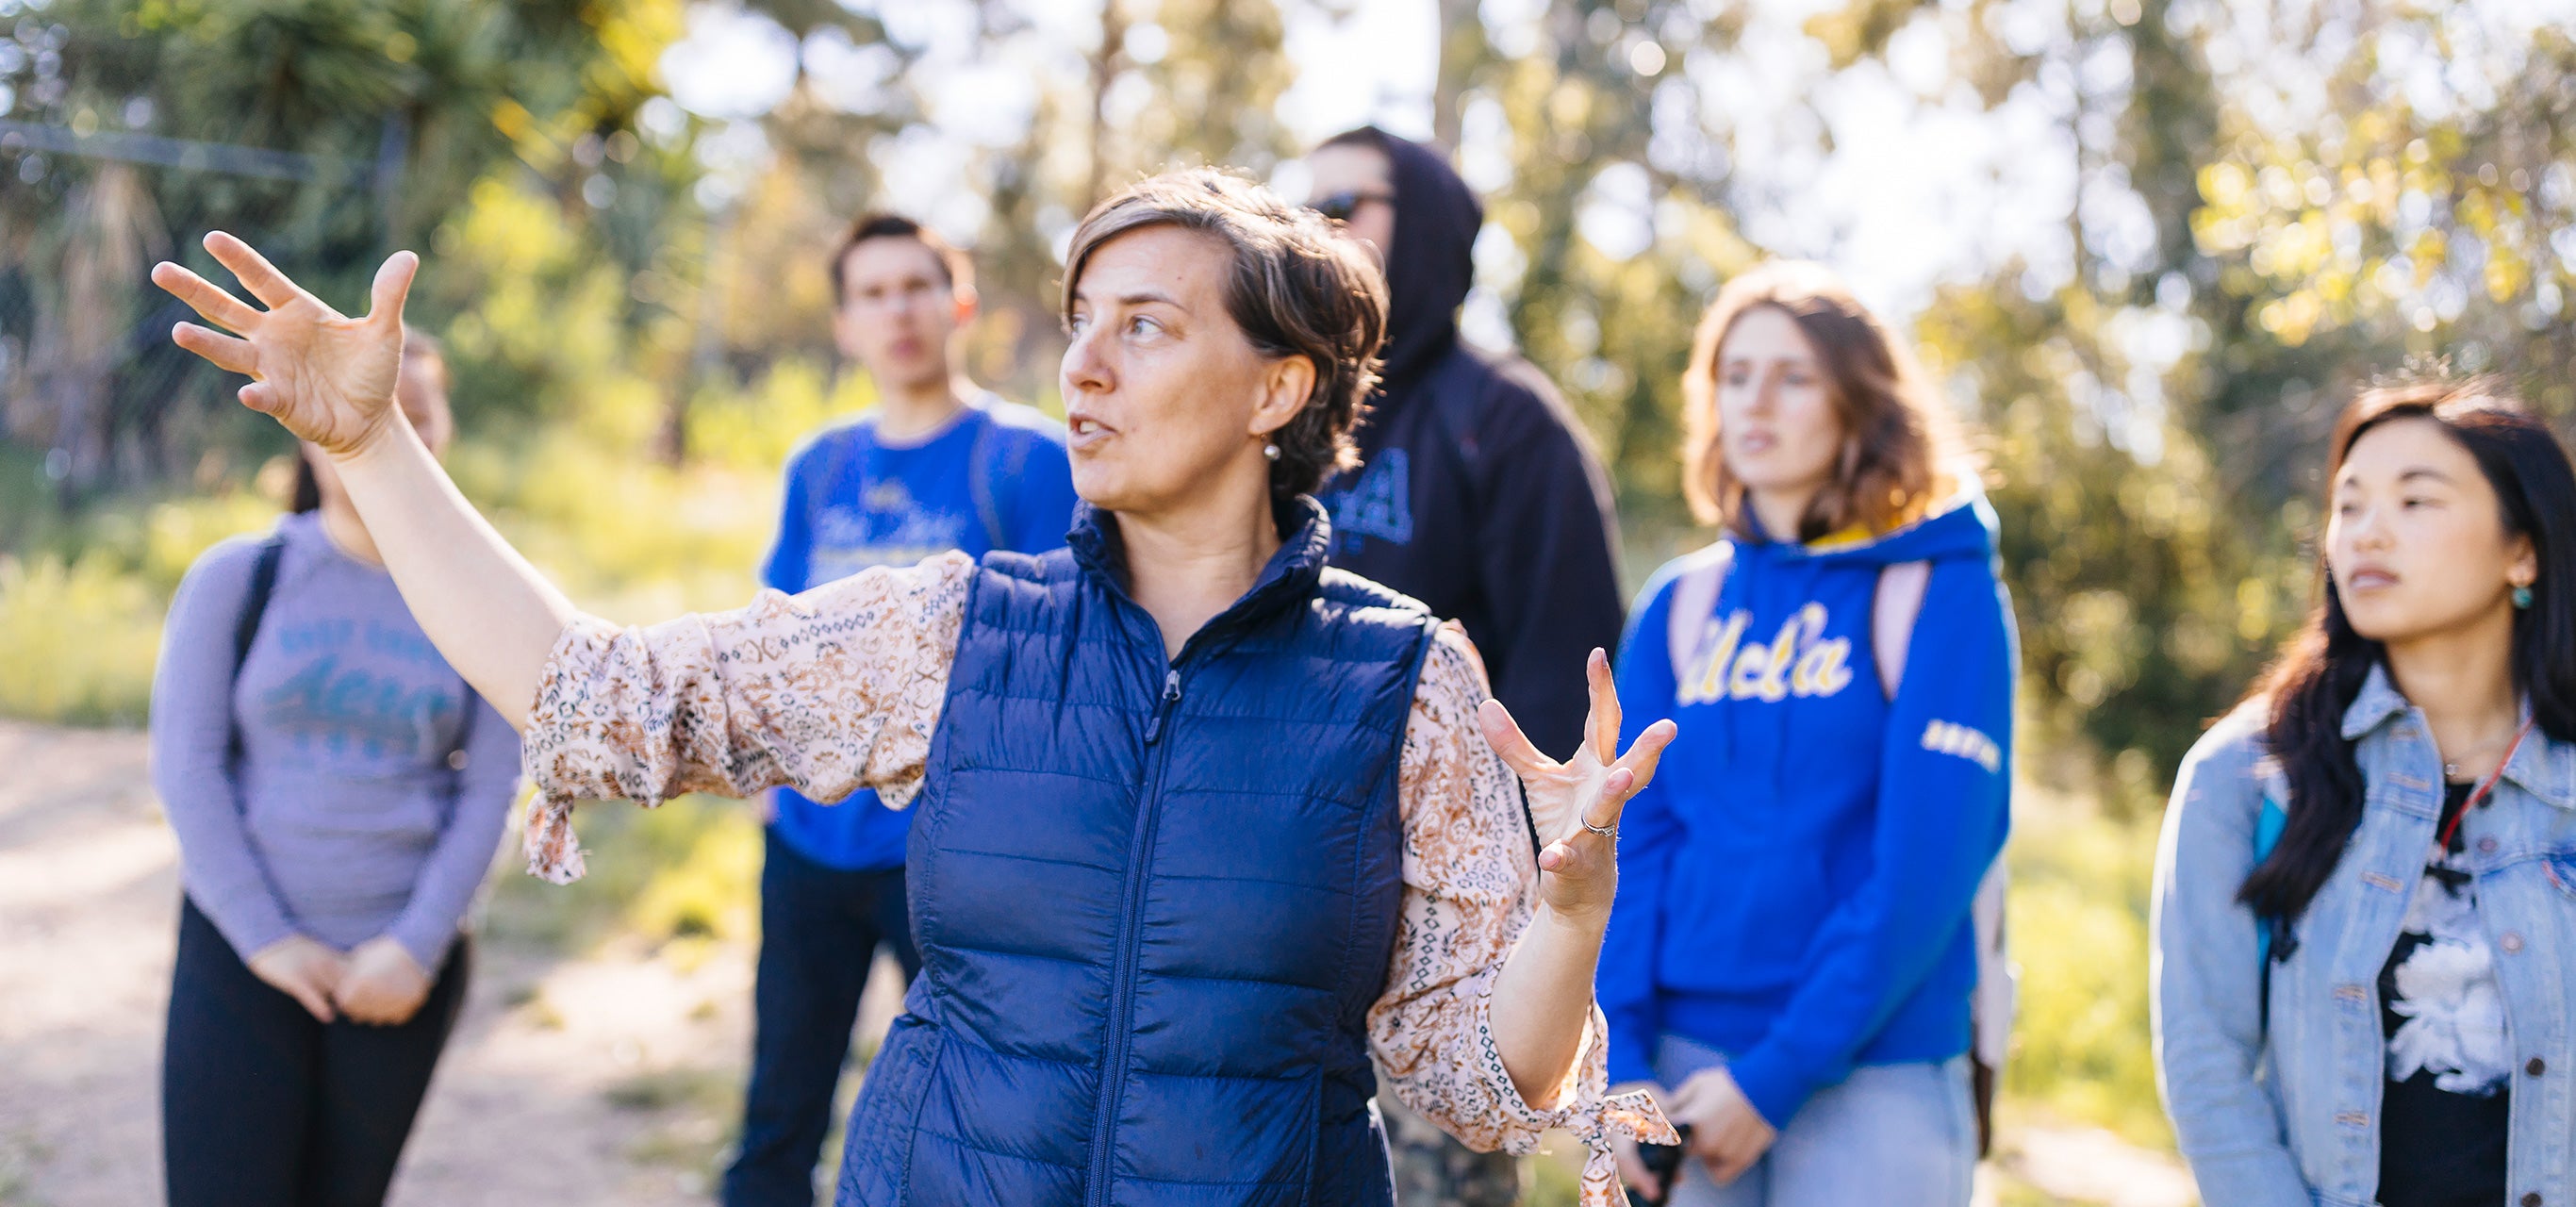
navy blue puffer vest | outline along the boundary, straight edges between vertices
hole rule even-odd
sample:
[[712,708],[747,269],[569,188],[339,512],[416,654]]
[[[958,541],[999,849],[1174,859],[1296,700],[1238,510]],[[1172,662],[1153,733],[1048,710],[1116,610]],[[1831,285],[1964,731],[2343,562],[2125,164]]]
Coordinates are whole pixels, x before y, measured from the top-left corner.
[[1117,536],[1085,507],[1068,549],[1039,557],[989,554],[977,574],[907,856],[910,904],[924,968],[874,1065],[850,1120],[839,1204],[1385,1204],[1393,1201],[1383,1140],[1373,1114],[1364,1015],[1382,991],[1397,929],[1402,878],[1396,764],[1433,621],[1417,603],[1323,564],[1330,537],[1321,509],[1302,498],[1281,517],[1294,529],[1255,587],[1167,662],[1157,626],[1119,587]]

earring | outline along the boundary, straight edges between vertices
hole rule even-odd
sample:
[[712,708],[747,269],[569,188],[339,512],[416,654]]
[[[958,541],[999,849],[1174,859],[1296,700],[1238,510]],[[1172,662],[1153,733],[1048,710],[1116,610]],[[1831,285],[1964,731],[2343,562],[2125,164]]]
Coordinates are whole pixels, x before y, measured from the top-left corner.
[[2512,606],[2518,610],[2528,610],[2533,606],[2534,597],[2532,585],[2518,584],[2513,587],[2511,595]]
[[1281,449],[1275,442],[1265,443],[1263,451],[1266,458],[1271,461],[1276,462],[1281,456]]

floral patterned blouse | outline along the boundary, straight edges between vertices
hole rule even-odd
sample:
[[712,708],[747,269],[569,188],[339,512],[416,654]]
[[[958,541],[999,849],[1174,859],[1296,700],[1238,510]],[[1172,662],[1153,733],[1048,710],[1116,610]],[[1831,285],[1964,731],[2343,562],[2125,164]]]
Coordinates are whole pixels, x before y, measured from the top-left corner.
[[[531,873],[562,883],[582,874],[582,857],[569,821],[575,799],[630,798],[648,806],[693,790],[741,797],[785,783],[820,801],[873,787],[890,806],[907,807],[919,792],[960,634],[974,562],[953,552],[905,569],[876,568],[793,597],[767,591],[747,608],[625,630],[588,616],[575,619],[553,648],[524,737],[526,773],[539,787],[525,827]],[[1555,1110],[1535,1110],[1512,1085],[1488,1025],[1492,984],[1535,910],[1538,884],[1515,778],[1478,732],[1474,711],[1489,692],[1480,658],[1456,624],[1443,626],[1422,672],[1400,757],[1404,884],[1400,930],[1384,991],[1367,1017],[1372,1051],[1399,1098],[1477,1150],[1533,1151],[1547,1128],[1566,1128],[1588,1145],[1581,1202],[1597,1207],[1624,1203],[1607,1146],[1612,1131],[1671,1144],[1671,1128],[1645,1094],[1608,1095],[1603,1020],[1597,1008]]]

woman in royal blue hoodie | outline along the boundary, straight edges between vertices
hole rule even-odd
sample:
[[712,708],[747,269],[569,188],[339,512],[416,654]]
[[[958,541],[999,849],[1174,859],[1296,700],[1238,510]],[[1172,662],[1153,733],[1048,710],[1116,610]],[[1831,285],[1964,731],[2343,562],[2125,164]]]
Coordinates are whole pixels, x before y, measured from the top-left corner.
[[[1977,957],[1971,905],[2006,836],[2014,666],[2009,610],[1996,576],[1991,516],[1969,474],[1944,473],[1955,445],[1945,409],[1883,327],[1822,267],[1775,262],[1731,281],[1703,320],[1685,386],[1690,401],[1685,483],[1696,513],[1723,531],[1716,545],[1662,567],[1633,611],[1617,674],[1628,715],[1678,722],[1663,774],[1631,803],[1623,826],[1621,882],[1599,972],[1613,1082],[1652,1082],[1688,1140],[1671,1203],[1784,1207],[1966,1205],[1979,1141],[1968,1066]],[[1667,1189],[1630,1153],[1622,1170],[1651,1196]]]

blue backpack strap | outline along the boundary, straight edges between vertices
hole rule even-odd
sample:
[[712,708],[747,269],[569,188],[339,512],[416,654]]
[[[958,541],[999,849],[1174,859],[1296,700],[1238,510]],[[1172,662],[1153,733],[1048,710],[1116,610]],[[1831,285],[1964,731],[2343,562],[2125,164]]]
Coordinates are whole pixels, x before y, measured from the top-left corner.
[[[2253,866],[2258,867],[2267,861],[2276,848],[2285,830],[2287,822],[2286,810],[2269,791],[2264,791],[2254,833]],[[2258,915],[2258,958],[2261,1011],[2268,1031],[2268,992],[2277,919]]]
[[[2263,797],[2255,828],[2253,848],[2253,866],[2258,867],[2268,860],[2280,841],[2287,824],[2286,810],[2267,791]],[[2259,948],[2263,962],[2268,969],[2271,954],[2272,936],[2271,919],[2265,918],[2259,930]]]

